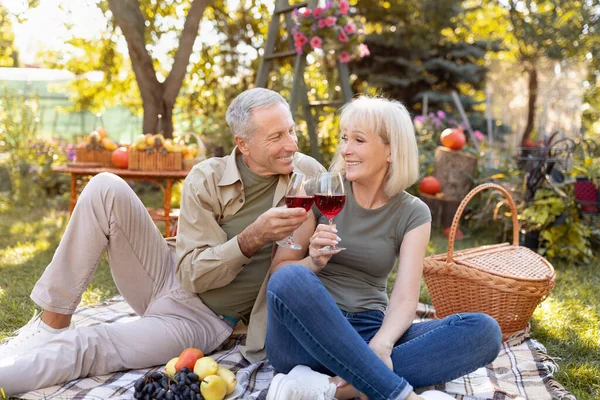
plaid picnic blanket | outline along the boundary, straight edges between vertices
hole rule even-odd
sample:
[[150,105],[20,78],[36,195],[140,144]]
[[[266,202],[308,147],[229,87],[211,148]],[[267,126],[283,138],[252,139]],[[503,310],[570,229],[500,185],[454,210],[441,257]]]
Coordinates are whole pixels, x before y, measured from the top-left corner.
[[[487,399],[494,400],[517,399],[530,399],[541,400],[550,399],[577,400],[552,377],[558,366],[547,353],[543,345],[529,337],[528,333],[522,332],[505,342],[497,359],[491,364],[472,373],[435,388],[444,391],[461,400]],[[133,382],[148,372],[154,372],[162,367],[148,369],[125,371],[108,375],[92,377],[76,380],[61,385],[33,391],[23,394],[18,398],[35,400],[42,399],[133,399]],[[240,399],[249,399],[264,400],[274,372],[273,368],[267,360],[252,364],[243,358],[238,348],[245,336],[240,336],[231,340],[210,356],[220,364],[236,373],[238,384],[244,389]],[[78,327],[101,323],[123,323],[139,318],[122,299],[114,299],[99,306],[79,308],[73,317]],[[434,311],[431,306],[420,304],[415,322],[432,318]]]

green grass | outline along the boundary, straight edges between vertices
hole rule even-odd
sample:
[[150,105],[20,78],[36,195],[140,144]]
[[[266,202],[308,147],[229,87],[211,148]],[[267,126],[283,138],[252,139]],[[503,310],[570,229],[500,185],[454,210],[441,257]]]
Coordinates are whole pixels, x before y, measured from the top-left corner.
[[[600,398],[600,263],[587,266],[578,266],[566,264],[556,265],[557,284],[549,297],[536,311],[533,318],[533,336],[545,345],[561,368],[555,378],[580,400]],[[0,339],[9,334],[27,322],[33,313],[34,304],[29,298],[30,291],[50,261],[66,226],[68,201],[64,197],[45,207],[32,209],[0,207],[0,297]],[[111,277],[106,260],[102,260],[91,286],[85,293],[83,299],[84,304],[92,303],[112,297],[118,293]],[[456,243],[458,249],[498,242],[481,232]],[[429,253],[444,253],[448,242],[439,232],[434,232],[430,245]],[[162,195],[149,190],[141,195],[147,204]],[[423,287],[421,301],[428,301],[427,289]]]

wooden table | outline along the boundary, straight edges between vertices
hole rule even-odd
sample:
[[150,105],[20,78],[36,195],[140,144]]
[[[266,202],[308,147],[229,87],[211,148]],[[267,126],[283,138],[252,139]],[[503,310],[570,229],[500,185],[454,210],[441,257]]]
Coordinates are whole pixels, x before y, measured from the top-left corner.
[[[103,167],[93,168],[69,166],[59,166],[52,169],[56,172],[63,173],[69,173],[71,176],[71,190],[70,213],[72,213],[78,198],[77,180],[87,176],[93,176],[105,172],[113,173],[125,179],[132,180],[149,181],[157,184],[163,192],[164,196],[163,208],[162,212],[153,212],[149,210],[151,216],[154,221],[165,221],[165,235],[169,236],[171,232],[170,227],[171,220],[178,218],[172,214],[171,205],[172,186],[175,181],[185,179],[189,171],[184,170],[162,171],[141,171]],[[165,180],[166,188],[160,181]]]

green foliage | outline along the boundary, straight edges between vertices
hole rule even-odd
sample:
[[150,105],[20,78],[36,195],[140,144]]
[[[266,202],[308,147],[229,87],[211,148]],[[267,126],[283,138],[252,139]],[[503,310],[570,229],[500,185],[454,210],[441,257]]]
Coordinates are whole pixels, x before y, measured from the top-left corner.
[[9,20],[8,11],[0,3],[0,67],[11,67],[16,65],[16,50],[14,46],[14,35],[11,21]]
[[232,136],[225,120],[226,109],[235,96],[252,86],[259,61],[257,55],[263,44],[270,18],[268,7],[258,0],[242,0],[238,6],[233,8],[224,1],[220,0],[205,11],[205,22],[211,25],[217,36],[217,40],[203,43],[202,51],[193,55],[192,63],[188,69],[188,74],[177,102],[178,113],[176,119],[180,130],[200,132],[208,145],[208,154],[216,146],[223,146],[227,154],[233,147]]
[[[68,177],[52,173],[52,167],[59,164],[64,164],[68,161],[66,148],[56,140],[47,140],[37,137],[38,115],[38,100],[27,100],[22,96],[5,89],[0,99],[0,154],[6,154],[5,160],[0,165],[7,169],[13,191],[9,202],[25,205],[32,208],[43,204],[49,197],[64,193],[68,190]],[[40,190],[44,192],[44,196],[39,195]]]
[[411,110],[418,113],[422,108],[421,101],[426,93],[430,107],[443,108],[446,103],[449,109],[453,107],[449,93],[454,90],[464,95],[460,98],[467,110],[472,109],[478,102],[475,97],[476,92],[483,88],[485,75],[484,58],[487,52],[498,47],[491,41],[458,41],[446,36],[445,31],[456,29],[464,11],[461,6],[462,1],[408,0],[393,2],[377,0],[363,0],[355,3],[365,18],[367,35],[366,42],[371,52],[371,56],[352,64],[352,71],[358,75],[360,87],[366,85],[377,88],[386,95],[404,101]]
[[540,231],[540,253],[552,260],[561,260],[584,263],[588,263],[594,257],[590,241],[591,229],[582,219],[573,195],[571,186],[562,188],[566,191],[566,196],[562,196],[554,190],[542,188],[536,192],[534,200],[530,203],[525,205],[522,215],[526,230],[531,231],[536,230]]

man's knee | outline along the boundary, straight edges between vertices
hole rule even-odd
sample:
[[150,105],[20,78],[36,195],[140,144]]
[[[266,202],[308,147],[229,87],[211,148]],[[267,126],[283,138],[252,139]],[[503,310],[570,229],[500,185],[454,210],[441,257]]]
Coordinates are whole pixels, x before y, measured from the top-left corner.
[[103,172],[91,178],[87,185],[85,187],[81,194],[82,197],[98,194],[103,194],[109,191],[111,191],[117,194],[121,192],[125,192],[131,190],[128,184],[123,179],[116,175],[108,172]]

